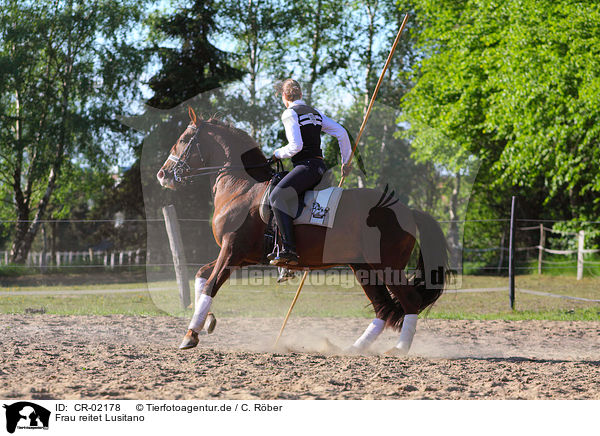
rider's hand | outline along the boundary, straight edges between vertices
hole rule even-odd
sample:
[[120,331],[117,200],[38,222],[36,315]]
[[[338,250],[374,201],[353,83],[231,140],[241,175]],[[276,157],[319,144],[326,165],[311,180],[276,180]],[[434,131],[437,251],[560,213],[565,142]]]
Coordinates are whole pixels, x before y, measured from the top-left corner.
[[352,165],[350,164],[342,164],[341,171],[342,177],[347,177],[350,173],[352,169]]
[[268,164],[271,165],[272,165],[278,162],[280,159],[273,155],[267,161]]

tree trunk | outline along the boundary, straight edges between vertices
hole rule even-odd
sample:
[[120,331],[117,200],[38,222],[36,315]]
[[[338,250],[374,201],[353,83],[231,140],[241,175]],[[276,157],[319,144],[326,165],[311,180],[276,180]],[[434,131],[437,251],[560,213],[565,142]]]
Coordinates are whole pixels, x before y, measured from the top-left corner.
[[[36,214],[31,223],[28,222],[24,223],[23,229],[26,229],[24,235],[22,232],[19,239],[15,235],[15,240],[11,254],[13,258],[13,262],[23,264],[26,260],[32,244],[39,229],[42,220],[45,215],[46,209],[49,203],[51,195],[54,190],[58,171],[60,164],[58,163],[51,169],[46,190],[43,197],[40,200],[38,204]],[[58,149],[62,152],[62,148],[60,145]]]
[[[22,162],[23,156],[21,151],[13,176],[18,219],[17,230],[11,251],[12,262],[22,264],[26,262],[32,244],[39,229],[41,221],[44,217],[57,181],[64,158],[64,153],[66,145],[68,125],[70,121],[68,111],[69,107],[71,79],[73,64],[72,40],[69,36],[67,40],[67,56],[68,62],[65,62],[62,79],[62,94],[60,134],[53,161],[49,174],[44,194],[37,204],[35,216],[31,222],[28,221],[31,210],[31,180],[27,181],[26,197],[22,194],[21,186]],[[18,94],[17,95],[17,111],[19,111]],[[16,134],[21,135],[19,127]],[[72,8],[72,1],[68,5]],[[19,135],[18,142],[22,140]],[[28,172],[27,177],[32,177]],[[19,123],[19,116],[16,121]]]
[[[249,0],[248,7],[249,20],[251,28],[248,42],[249,60],[250,90],[250,105],[253,110],[256,106],[256,95],[257,93],[256,84],[258,72],[258,28],[256,20],[256,11],[253,4],[253,0]],[[251,124],[251,135],[256,141],[260,143],[260,138],[257,137],[259,131],[259,127],[256,119],[252,119]]]
[[47,263],[46,264],[47,250],[47,243],[46,226],[42,224],[41,228],[42,240],[42,250],[40,264],[40,268],[42,273],[44,273],[46,269]]
[[26,251],[23,256],[24,240],[28,230],[29,222],[28,224],[30,210],[28,200],[23,192],[21,185],[22,180],[23,151],[21,121],[21,112],[20,95],[18,90],[15,91],[15,104],[16,116],[15,129],[16,141],[18,150],[13,173],[13,188],[17,219],[15,236],[11,248],[11,263],[24,263],[28,253]]
[[313,33],[312,48],[310,67],[310,75],[308,83],[306,85],[306,90],[304,94],[304,99],[309,106],[312,101],[313,88],[318,76],[319,51],[321,42],[321,26],[322,0],[317,0],[317,8],[315,12],[315,25]]
[[378,183],[380,184],[386,177],[383,170],[386,159],[386,150],[388,135],[388,131],[389,129],[387,119],[384,123],[382,140],[379,152],[379,168]]
[[370,99],[371,78],[373,67],[373,48],[375,29],[375,18],[377,7],[377,1],[373,6],[368,0],[366,3],[367,13],[369,21],[368,28],[368,43],[365,58],[366,69],[365,74],[365,85],[363,107],[363,116],[366,115]]

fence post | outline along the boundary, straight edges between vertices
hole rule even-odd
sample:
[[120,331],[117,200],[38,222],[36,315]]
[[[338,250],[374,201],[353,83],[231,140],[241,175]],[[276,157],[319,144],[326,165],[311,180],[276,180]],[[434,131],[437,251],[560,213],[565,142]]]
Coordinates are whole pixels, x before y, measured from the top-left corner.
[[515,265],[515,229],[516,213],[515,209],[516,205],[516,196],[512,196],[511,209],[510,227],[509,246],[509,290],[510,306],[512,310],[514,310],[515,296],[515,279],[514,275]]
[[542,262],[544,246],[544,228],[543,223],[540,223],[540,240],[539,245],[538,266],[538,275],[542,275]]
[[162,207],[168,237],[172,254],[180,296],[180,300],[183,308],[187,308],[191,304],[190,296],[189,281],[183,245],[181,238],[180,230],[176,215],[175,207],[172,205]]
[[584,230],[580,230],[578,234],[578,242],[577,265],[577,280],[581,280],[583,278],[584,262],[584,244],[585,234]]

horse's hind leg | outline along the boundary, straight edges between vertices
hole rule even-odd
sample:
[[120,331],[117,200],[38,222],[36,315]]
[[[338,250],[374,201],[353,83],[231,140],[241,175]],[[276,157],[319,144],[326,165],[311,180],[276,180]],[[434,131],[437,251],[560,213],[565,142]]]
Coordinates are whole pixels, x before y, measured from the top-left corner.
[[405,313],[398,342],[395,347],[386,353],[389,354],[406,355],[411,347],[416,330],[418,317],[418,313],[422,303],[422,298],[417,288],[414,286],[406,284],[405,285],[391,284],[387,287],[393,295],[398,299]]
[[363,268],[361,265],[351,265],[356,277],[372,304],[376,315],[364,332],[356,341],[353,345],[350,350],[358,352],[366,351],[374,342],[386,326],[386,319],[389,314],[389,308],[394,304],[385,286],[372,281],[374,276],[371,272],[370,267]]

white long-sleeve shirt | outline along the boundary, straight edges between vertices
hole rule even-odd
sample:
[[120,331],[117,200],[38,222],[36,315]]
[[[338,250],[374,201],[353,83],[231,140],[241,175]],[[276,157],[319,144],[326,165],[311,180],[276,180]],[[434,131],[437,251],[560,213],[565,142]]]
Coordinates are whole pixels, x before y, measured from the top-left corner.
[[[302,150],[303,144],[298,117],[297,113],[290,108],[296,105],[305,105],[304,100],[296,100],[284,111],[281,118],[285,128],[286,137],[288,141],[288,145],[275,150],[273,155],[279,159],[290,158]],[[321,111],[317,110],[322,118],[322,123],[321,130],[337,138],[341,153],[343,164],[347,164],[351,154],[351,144],[347,132],[340,124],[324,115]]]

